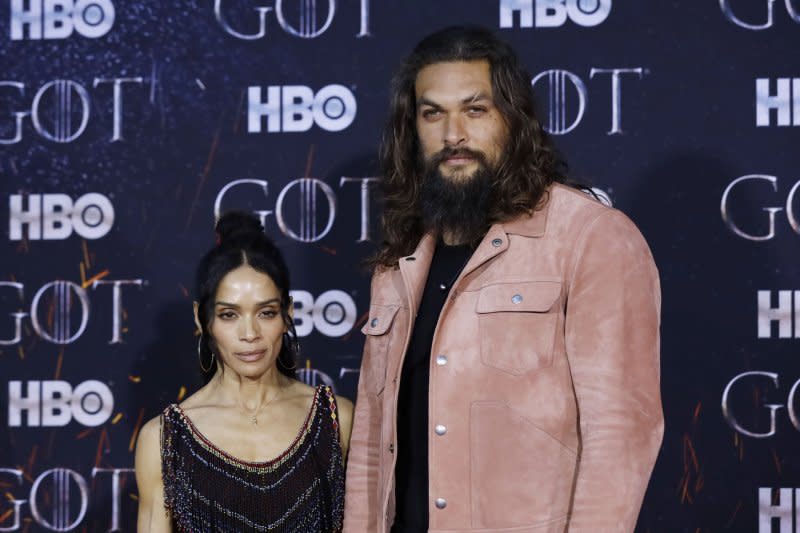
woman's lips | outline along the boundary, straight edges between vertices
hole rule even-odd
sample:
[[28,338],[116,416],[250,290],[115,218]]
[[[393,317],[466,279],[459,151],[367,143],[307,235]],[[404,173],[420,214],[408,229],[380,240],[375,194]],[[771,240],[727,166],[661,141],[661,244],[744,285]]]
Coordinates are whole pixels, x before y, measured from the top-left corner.
[[266,354],[266,350],[252,350],[254,351],[240,352],[235,352],[236,357],[243,361],[248,362],[253,362],[258,360],[262,358]]

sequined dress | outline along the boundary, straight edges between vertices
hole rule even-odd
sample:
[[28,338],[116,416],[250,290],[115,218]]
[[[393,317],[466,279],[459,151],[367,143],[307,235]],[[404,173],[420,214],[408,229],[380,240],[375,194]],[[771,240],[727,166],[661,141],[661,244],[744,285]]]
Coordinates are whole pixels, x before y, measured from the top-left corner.
[[237,532],[250,531],[273,532],[339,532],[342,527],[344,496],[344,471],[339,437],[337,407],[330,387],[320,385],[315,391],[311,407],[305,421],[294,442],[278,458],[263,462],[249,462],[238,460],[216,447],[199,432],[179,406],[174,404],[166,408],[162,416],[161,450],[165,505],[171,514],[174,530],[182,532]]

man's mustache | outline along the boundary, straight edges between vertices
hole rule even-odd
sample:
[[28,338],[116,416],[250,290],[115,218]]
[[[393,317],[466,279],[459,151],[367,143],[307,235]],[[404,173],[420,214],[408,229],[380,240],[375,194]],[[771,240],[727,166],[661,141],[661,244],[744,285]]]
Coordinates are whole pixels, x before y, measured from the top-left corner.
[[428,161],[429,165],[434,167],[438,166],[447,159],[457,157],[467,157],[473,159],[486,166],[486,156],[483,152],[463,147],[457,148],[446,147],[430,157]]

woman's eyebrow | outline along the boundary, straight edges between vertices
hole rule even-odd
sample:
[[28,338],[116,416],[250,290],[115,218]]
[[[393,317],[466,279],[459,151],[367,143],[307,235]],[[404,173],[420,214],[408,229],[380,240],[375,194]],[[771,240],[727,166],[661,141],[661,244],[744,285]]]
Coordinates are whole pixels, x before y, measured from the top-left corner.
[[[241,307],[237,304],[228,302],[220,301],[216,301],[214,306],[220,306],[233,308],[237,309]],[[257,308],[275,303],[280,303],[280,298],[274,298],[267,300],[263,301],[256,304]]]

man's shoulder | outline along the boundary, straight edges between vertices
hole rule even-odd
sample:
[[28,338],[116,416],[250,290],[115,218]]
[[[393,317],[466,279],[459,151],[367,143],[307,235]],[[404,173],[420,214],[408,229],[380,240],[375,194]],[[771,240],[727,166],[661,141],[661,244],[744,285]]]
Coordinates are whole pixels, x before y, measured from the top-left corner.
[[548,195],[547,201],[550,209],[561,215],[572,214],[584,214],[590,217],[599,215],[613,208],[600,201],[600,199],[588,189],[582,189],[558,183],[551,186],[547,193]]
[[580,189],[560,184],[553,184],[545,192],[541,200],[533,212],[520,215],[503,223],[504,229],[509,233],[513,233],[531,237],[563,238],[580,231],[587,225],[605,213],[612,212],[616,210],[602,203],[590,192]]
[[560,184],[554,184],[550,190],[550,197],[548,201],[548,218],[572,222],[573,229],[583,228],[587,225],[598,225],[602,226],[620,224],[633,226],[632,221],[622,211],[603,202],[589,190],[585,190]]
[[544,236],[562,241],[583,241],[588,237],[594,240],[603,235],[608,239],[637,240],[642,238],[637,227],[631,219],[621,211],[602,202],[589,191],[555,183],[548,191],[546,201],[539,214],[546,219]]
[[403,293],[403,283],[400,271],[397,266],[390,267],[384,266],[374,268],[370,283],[370,300],[371,304],[395,303],[400,300]]

